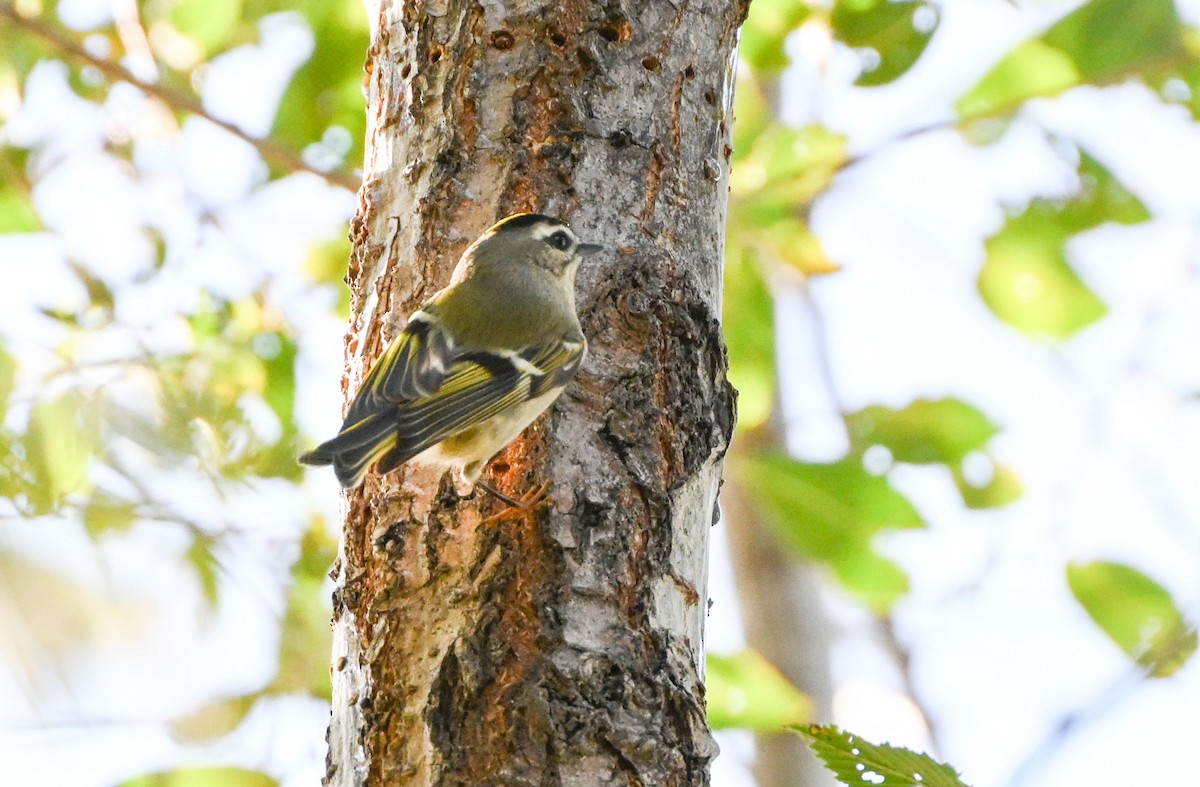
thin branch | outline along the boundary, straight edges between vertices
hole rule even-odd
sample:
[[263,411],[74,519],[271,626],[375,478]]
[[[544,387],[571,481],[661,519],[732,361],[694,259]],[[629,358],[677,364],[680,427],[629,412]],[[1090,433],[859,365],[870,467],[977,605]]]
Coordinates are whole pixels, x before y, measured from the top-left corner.
[[898,666],[904,690],[920,714],[927,731],[932,749],[931,754],[938,756],[943,749],[941,732],[933,716],[923,702],[913,679],[911,664],[911,653],[907,646],[900,639],[896,631],[894,619],[889,615],[881,615],[877,617],[883,644]]
[[1,2],[0,15],[69,58],[87,63],[112,80],[125,82],[176,110],[203,118],[252,145],[263,158],[291,171],[314,174],[334,186],[356,191],[360,184],[360,179],[349,173],[339,171],[323,172],[307,164],[299,154],[269,138],[260,138],[251,135],[233,123],[216,117],[206,110],[194,96],[180,90],[141,79],[119,63],[93,55],[80,44],[62,31],[38,18],[26,17],[18,13],[11,2]]
[[1047,767],[1072,738],[1113,711],[1146,681],[1146,674],[1140,670],[1132,668],[1118,676],[1089,701],[1080,707],[1065,714],[1054,724],[1047,737],[1029,753],[1013,772],[1008,782],[1008,787],[1020,787],[1033,782],[1036,775]]

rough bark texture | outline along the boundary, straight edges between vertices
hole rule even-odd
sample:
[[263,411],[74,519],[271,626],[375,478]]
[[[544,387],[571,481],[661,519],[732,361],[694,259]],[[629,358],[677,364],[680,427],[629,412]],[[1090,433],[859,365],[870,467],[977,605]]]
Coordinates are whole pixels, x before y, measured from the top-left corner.
[[701,660],[708,536],[734,411],[719,323],[733,46],[748,0],[613,0],[609,2],[468,2],[464,0],[385,1],[379,9],[367,65],[368,149],[348,279],[353,300],[346,387],[349,396],[410,311],[441,286],[465,245],[497,218],[524,209],[565,217],[585,240],[608,244],[610,252],[590,258],[579,276],[578,305],[591,349],[586,365],[558,403],[494,463],[490,479],[500,489],[518,496],[542,480],[553,481],[552,503],[534,514],[484,522],[500,505],[482,495],[463,501],[428,471],[403,469],[347,496],[342,550],[335,572],[333,702],[327,784],[703,785],[716,750],[705,721]]

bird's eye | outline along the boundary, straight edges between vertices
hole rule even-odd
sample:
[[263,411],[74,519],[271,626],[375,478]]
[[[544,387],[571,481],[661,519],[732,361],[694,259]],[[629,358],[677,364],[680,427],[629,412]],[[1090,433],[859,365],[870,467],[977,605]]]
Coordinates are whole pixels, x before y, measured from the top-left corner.
[[559,250],[564,251],[569,248],[571,242],[566,233],[562,231],[558,231],[548,236],[547,241],[550,245]]

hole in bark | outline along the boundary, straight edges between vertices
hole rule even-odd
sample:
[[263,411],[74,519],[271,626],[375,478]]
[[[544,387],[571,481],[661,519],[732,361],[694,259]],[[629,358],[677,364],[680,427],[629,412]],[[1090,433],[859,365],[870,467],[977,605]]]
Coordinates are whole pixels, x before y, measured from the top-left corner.
[[716,96],[715,91],[711,89],[706,90],[704,94],[704,98],[707,103],[711,105],[715,105],[716,101]]
[[505,30],[498,30],[491,33],[490,37],[490,41],[493,48],[503,51],[512,48],[515,42],[514,36],[509,32]]
[[626,129],[619,129],[609,134],[608,138],[612,147],[619,149],[628,146],[632,141],[632,134]]
[[723,148],[723,152],[724,156],[727,161],[730,159],[732,152],[732,147],[726,143]]
[[412,71],[411,64],[406,63],[401,70],[401,74],[402,79],[408,79]]
[[567,37],[561,31],[555,30],[550,33],[550,40],[557,46],[564,46],[567,41]]
[[686,79],[691,80],[695,78],[695,70],[692,65],[688,65],[684,71],[684,75]]
[[584,69],[591,70],[595,65],[596,61],[587,51],[580,47],[577,51],[577,58]]
[[599,35],[607,41],[612,42],[616,42],[619,37],[619,32],[615,25],[605,25],[598,28]]
[[428,57],[430,63],[436,63],[440,61],[443,55],[443,46],[437,45],[430,49]]
[[661,64],[658,58],[654,56],[646,56],[641,60],[641,64],[644,69],[651,72],[656,72],[660,69]]

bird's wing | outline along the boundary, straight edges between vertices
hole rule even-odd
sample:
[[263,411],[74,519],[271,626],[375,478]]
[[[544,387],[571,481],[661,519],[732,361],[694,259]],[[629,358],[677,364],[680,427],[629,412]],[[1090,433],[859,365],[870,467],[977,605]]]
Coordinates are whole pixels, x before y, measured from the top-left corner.
[[499,413],[566,384],[580,366],[587,348],[582,335],[572,335],[518,351],[460,350],[434,325],[413,327],[414,323],[425,323],[415,315],[409,326],[393,343],[370,372],[348,412],[343,428],[337,436],[300,459],[307,464],[332,464],[343,486],[355,486],[373,465],[383,474],[450,436],[477,425]]
[[449,367],[459,353],[453,341],[430,314],[423,310],[414,313],[403,331],[388,347],[367,376],[350,406],[343,426],[342,433],[370,415],[390,409],[399,402],[417,399],[430,395],[439,389],[446,377]]
[[392,449],[378,461],[378,472],[385,473],[446,438],[478,425],[498,414],[566,384],[579,368],[587,348],[581,336],[563,338],[518,352],[474,351],[462,354],[452,362],[439,389],[431,395],[400,403],[395,410],[396,441]]

